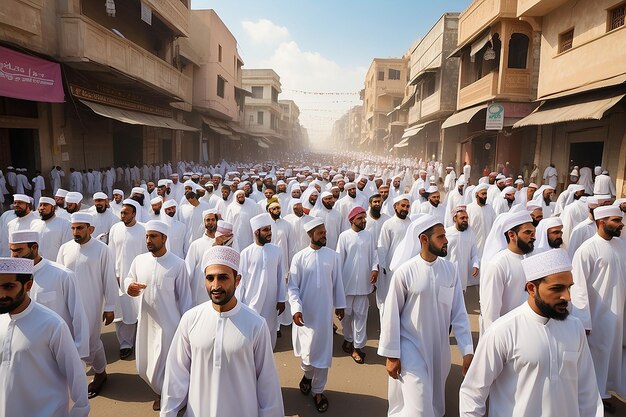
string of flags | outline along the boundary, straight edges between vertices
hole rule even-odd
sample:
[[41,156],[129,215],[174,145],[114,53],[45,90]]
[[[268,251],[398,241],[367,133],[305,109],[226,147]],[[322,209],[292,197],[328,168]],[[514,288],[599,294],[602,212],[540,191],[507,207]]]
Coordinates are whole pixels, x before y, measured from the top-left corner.
[[283,88],[282,91],[287,91],[301,94],[310,95],[326,95],[339,96],[358,95],[361,93],[357,92],[329,92],[307,91],[301,90],[287,89]]

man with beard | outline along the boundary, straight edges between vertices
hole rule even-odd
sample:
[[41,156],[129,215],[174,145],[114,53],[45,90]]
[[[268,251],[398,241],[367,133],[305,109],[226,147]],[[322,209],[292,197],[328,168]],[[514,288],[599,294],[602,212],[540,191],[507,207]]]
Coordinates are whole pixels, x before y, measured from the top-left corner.
[[148,195],[148,198],[152,199],[153,198],[157,196],[155,184],[153,181],[147,181],[146,186],[146,191]]
[[559,217],[563,220],[563,240],[566,245],[569,241],[569,238],[573,229],[588,217],[588,208],[585,199],[582,199],[584,192],[584,186],[575,184],[569,194],[564,207]]
[[410,194],[411,195],[411,199],[415,204],[416,207],[419,207],[421,203],[425,202],[427,198],[426,195],[426,191],[429,187],[429,183],[427,179],[427,170],[419,170],[419,176],[415,182],[412,186]]
[[68,192],[65,198],[66,210],[70,216],[74,213],[81,211],[82,205],[83,195],[78,192]]
[[466,206],[458,206],[451,212],[454,225],[447,228],[445,230],[448,241],[448,252],[446,259],[456,265],[464,293],[468,286],[478,285],[478,278],[480,262],[476,237],[473,231],[469,226],[469,218],[467,213]]
[[398,196],[403,195],[403,190],[400,189],[402,177],[399,175],[397,175],[392,178],[392,183],[389,192],[389,197],[393,199]]
[[55,194],[54,198],[57,208],[56,215],[63,218],[67,219],[69,221],[70,214],[66,212],[66,207],[66,201],[65,201],[68,191],[61,188],[59,188]]
[[117,216],[119,217],[121,209],[123,204],[122,203],[124,199],[124,193],[122,190],[118,189],[114,189],[112,193],[113,195],[113,199],[114,200],[109,203],[111,211]]
[[94,206],[87,211],[92,214],[94,223],[92,225],[94,229],[93,235],[97,237],[103,234],[108,234],[112,226],[120,221],[120,218],[115,215],[112,211],[108,209],[109,203],[107,195],[102,192],[93,194]]
[[528,294],[526,302],[497,320],[481,337],[471,366],[460,388],[459,407],[461,417],[483,417],[487,411],[487,398],[489,398],[489,415],[494,417],[518,415],[531,416],[603,416],[604,412],[598,391],[594,366],[581,322],[568,316],[567,308],[573,283],[570,260],[565,249],[554,249],[526,259],[521,262],[526,282],[525,289]]
[[390,194],[389,193],[390,189],[389,185],[382,185],[378,188],[378,192],[381,196],[382,202],[381,212],[387,215],[391,218],[395,215],[393,200],[393,198],[389,198]]
[[55,215],[57,209],[54,199],[47,197],[41,197],[38,209],[40,219],[35,220],[31,225],[32,229],[38,232],[40,237],[39,242],[44,243],[39,246],[39,254],[46,259],[51,260],[56,260],[60,246],[68,241],[72,240],[71,227],[70,222],[64,218],[61,218]]
[[443,225],[436,217],[426,214],[419,217],[411,226],[414,239],[404,240],[408,246],[402,252],[410,255],[415,251],[412,247],[422,246],[417,255],[399,261],[400,267],[394,272],[382,314],[380,343],[377,354],[386,358],[386,367],[389,377],[388,397],[389,401],[388,416],[433,416],[442,417],[445,413],[445,384],[451,366],[450,331],[452,327],[462,358],[462,374],[466,373],[472,360],[473,344],[468,316],[465,308],[460,280],[455,266],[444,258],[447,254],[447,241]]
[[515,188],[511,186],[506,186],[500,193],[496,198],[495,196],[493,203],[492,202],[493,209],[496,215],[497,216],[503,213],[508,213],[514,205],[515,201],[515,196],[516,192]]
[[347,219],[349,214],[353,208],[359,206],[365,209],[367,206],[367,200],[361,195],[357,195],[357,185],[354,183],[347,183],[344,188],[348,194],[337,201],[335,205],[335,210],[337,210],[340,214],[344,220],[342,224],[342,231],[350,228],[350,224]]
[[151,199],[150,202],[151,207],[149,211],[149,219],[152,220],[160,220],[161,218],[161,214],[163,202],[162,197],[158,196]]
[[334,198],[330,192],[325,191],[321,193],[320,197],[316,203],[315,207],[311,210],[310,215],[314,217],[318,217],[324,220],[326,231],[327,247],[332,250],[335,250],[340,232],[341,233],[344,221],[339,211],[334,208],[335,202]]
[[318,412],[325,412],[328,408],[328,400],[323,393],[332,359],[333,318],[332,316],[333,308],[340,321],[344,316],[345,298],[338,253],[326,247],[326,230],[323,219],[315,218],[304,226],[310,238],[310,246],[297,253],[293,258],[288,286],[289,300],[295,326],[293,330],[293,344],[294,354],[301,358],[301,367],[304,373],[299,385],[300,391],[305,395],[312,391],[314,404]]
[[469,225],[476,235],[479,256],[482,257],[487,237],[491,229],[496,216],[491,205],[487,204],[487,190],[489,186],[485,184],[479,184],[474,189],[476,200],[467,205],[467,213],[469,217]]
[[446,201],[445,216],[444,226],[447,228],[454,224],[451,213],[456,207],[460,205],[464,205],[465,197],[465,190],[467,183],[463,174],[456,180],[456,188],[452,189],[448,193],[446,197]]
[[541,205],[543,213],[543,217],[546,218],[551,217],[553,212],[553,208],[551,205],[551,197],[554,193],[554,189],[549,185],[543,184],[533,195],[533,201],[536,203]]
[[527,203],[526,204],[526,210],[530,213],[532,220],[533,226],[538,227],[538,226],[543,219],[543,211],[541,205],[535,203],[535,202],[531,201]]
[[481,334],[498,318],[519,306],[525,301],[524,286],[525,280],[521,262],[525,255],[533,251],[535,239],[535,228],[532,224],[532,220],[527,211],[504,214],[499,224],[494,224],[488,243],[489,247],[485,249],[481,264],[482,268],[479,300],[481,313],[480,319],[481,329]]
[[551,217],[541,221],[536,228],[536,241],[534,245],[534,249],[531,255],[534,256],[537,254],[553,249],[561,248],[563,244],[563,223],[560,217]]
[[31,230],[34,224],[40,217],[31,208],[31,199],[27,195],[21,194],[14,194],[13,197],[14,201],[13,206],[14,213],[16,217],[8,221],[2,228],[2,232],[0,238],[0,256],[10,256],[10,252],[8,248],[8,240],[11,233],[15,231],[24,230]]
[[287,264],[283,259],[284,255],[282,249],[273,243],[273,229],[275,225],[274,220],[270,214],[263,213],[253,217],[250,221],[254,236],[255,242],[241,252],[239,273],[240,277],[240,282],[236,292],[237,299],[255,311],[265,319],[270,330],[272,349],[275,349],[277,333],[275,330],[279,328],[278,317],[283,313],[287,299],[286,288],[286,273],[284,269]]
[[[181,206],[181,211],[180,216],[181,220],[186,226],[189,237],[189,243],[187,247],[194,241],[203,236],[205,229],[202,219],[203,212],[209,208],[208,205],[205,201],[200,201],[197,195],[193,190],[186,193],[185,197],[188,202],[188,204]],[[179,256],[184,258],[185,255],[176,254]]]
[[33,261],[29,259],[0,258],[0,343],[3,347],[2,364],[0,376],[3,382],[0,387],[0,416],[32,416],[87,417],[90,409],[82,364],[68,327],[59,316],[48,309],[31,300],[28,293],[33,285]]
[[610,402],[611,390],[622,396],[626,395],[626,383],[623,379],[624,359],[623,355],[626,296],[626,246],[620,237],[623,227],[623,214],[617,206],[601,206],[594,210],[595,221],[598,229],[596,234],[581,245],[572,258],[574,284],[571,291],[572,301],[572,315],[580,319],[589,335],[588,340],[596,372],[597,384],[607,413],[615,413],[615,406]]
[[342,347],[343,351],[350,355],[357,364],[364,364],[365,354],[362,350],[367,342],[367,320],[369,304],[368,297],[372,292],[378,277],[378,264],[377,243],[372,233],[366,230],[366,211],[360,206],[355,206],[347,217],[352,227],[340,234],[337,246],[346,301],[345,315],[342,321],[344,340]]
[[426,201],[422,202],[421,204],[415,203],[412,208],[412,213],[418,213],[429,214],[439,219],[442,224],[444,223],[445,215],[445,206],[441,204],[441,199],[439,189],[435,186],[429,186],[424,195],[426,197]]
[[82,212],[72,214],[71,221],[73,240],[62,245],[57,258],[57,262],[74,271],[81,299],[86,312],[89,325],[89,357],[84,359],[87,365],[91,365],[95,377],[88,387],[88,397],[92,398],[98,395],[107,379],[106,368],[107,361],[103,344],[100,337],[102,321],[107,325],[113,322],[115,306],[118,294],[118,288],[115,278],[114,256],[106,244],[93,238],[92,215]]
[[126,359],[131,355],[135,345],[135,336],[138,313],[138,301],[129,297],[123,290],[123,281],[128,275],[132,262],[136,256],[146,252],[145,242],[145,230],[144,225],[136,221],[136,215],[139,205],[136,201],[128,199],[123,202],[120,214],[121,221],[112,226],[109,235],[108,244],[115,256],[115,274],[120,291],[116,305],[115,320],[116,333],[120,347],[120,359]]
[[175,200],[171,199],[164,202],[162,206],[163,216],[161,216],[161,220],[169,226],[168,238],[166,244],[167,249],[179,257],[184,258],[191,243],[190,233],[185,223],[178,220],[177,206]]
[[275,196],[276,192],[275,187],[272,185],[268,187],[263,191],[265,198],[260,200],[257,204],[264,212],[266,208],[269,200],[270,200]]
[[290,202],[292,209],[292,213],[287,215],[284,217],[285,221],[289,222],[292,228],[292,232],[294,244],[292,251],[294,254],[305,248],[310,242],[308,235],[304,229],[304,224],[308,223],[312,218],[312,217],[304,213],[304,210],[301,199],[292,199]]
[[39,252],[40,235],[35,231],[29,230],[12,232],[9,242],[12,257],[30,259],[34,262],[33,273],[34,282],[29,294],[32,299],[57,313],[65,322],[69,329],[80,357],[86,357],[89,353],[89,329],[86,314],[76,284],[74,273],[58,263],[42,258]]
[[366,221],[366,229],[372,234],[377,247],[377,244],[382,226],[390,217],[386,214],[382,212],[382,205],[383,203],[381,194],[373,194],[369,199],[369,208],[367,212]]
[[206,231],[200,238],[191,243],[186,255],[185,260],[191,288],[193,304],[195,306],[210,300],[205,289],[204,274],[201,267],[204,254],[214,245],[219,216],[216,209],[208,209],[203,212],[203,223]]
[[165,244],[169,227],[162,221],[152,220],[145,224],[147,253],[136,256],[124,281],[124,291],[133,298],[142,295],[140,300],[136,342],[136,362],[138,374],[151,388],[157,396],[153,404],[153,411],[159,411],[167,355],[176,329],[183,314],[192,307],[192,296],[185,263],[182,259],[168,251]]
[[176,201],[180,201],[184,194],[184,188],[183,184],[179,182],[179,173],[172,173],[170,176],[171,183],[169,187],[171,191],[170,192],[170,197]]
[[228,207],[224,215],[224,219],[233,225],[233,232],[235,241],[238,248],[244,248],[253,243],[253,234],[250,225],[251,218],[262,212],[261,208],[252,200],[245,197],[245,193],[242,189],[235,192],[235,199]]
[[[161,416],[175,417],[181,408],[187,406],[187,414],[219,416],[225,415],[242,416],[262,415],[268,417],[282,417],[284,413],[280,384],[272,352],[270,337],[265,320],[234,297],[238,283],[239,253],[230,247],[213,247],[207,252],[203,261],[206,289],[212,301],[195,307],[183,315],[171,345],[167,360]],[[207,391],[207,386],[216,388]]]
[[272,243],[281,249],[282,253],[283,270],[285,274],[284,278],[287,278],[290,263],[293,256],[296,252],[295,249],[295,234],[293,233],[291,225],[285,219],[281,218],[282,209],[280,204],[276,198],[272,199],[267,206],[267,211],[270,215],[272,220]]

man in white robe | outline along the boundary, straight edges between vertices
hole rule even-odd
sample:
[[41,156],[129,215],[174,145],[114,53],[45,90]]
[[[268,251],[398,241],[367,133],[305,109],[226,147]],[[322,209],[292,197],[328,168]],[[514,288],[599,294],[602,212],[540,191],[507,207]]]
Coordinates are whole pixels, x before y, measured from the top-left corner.
[[40,236],[39,254],[46,259],[54,261],[57,257],[60,246],[68,241],[72,240],[71,227],[69,220],[57,216],[55,211],[59,210],[56,206],[54,199],[47,197],[41,197],[38,209],[40,219],[33,221],[31,224],[32,229],[38,232]]
[[265,319],[270,330],[272,349],[275,349],[278,325],[278,315],[283,313],[287,299],[285,273],[284,268],[287,264],[283,261],[284,253],[282,249],[273,243],[274,237],[273,229],[276,224],[269,213],[263,213],[253,217],[250,221],[254,236],[255,242],[241,252],[239,274],[241,278],[236,291],[236,296],[238,300],[255,311]]
[[479,256],[482,257],[486,241],[496,216],[492,207],[487,202],[487,193],[488,185],[484,184],[479,184],[474,188],[475,194],[475,199],[471,203],[467,205],[467,212],[469,219],[469,225],[476,234]]
[[457,178],[453,167],[451,166],[447,166],[446,169],[446,175],[444,181],[444,189],[446,193],[447,193],[452,190],[455,186]]
[[62,245],[57,258],[57,262],[72,270],[75,274],[79,291],[89,324],[89,357],[84,359],[87,364],[91,366],[95,377],[88,387],[88,397],[92,398],[98,395],[103,385],[107,381],[106,367],[107,363],[103,344],[100,337],[102,321],[107,325],[113,323],[115,305],[118,292],[118,287],[115,279],[114,256],[106,244],[92,237],[93,230],[91,214],[81,212],[72,214],[71,223],[73,240]]
[[55,313],[31,300],[28,293],[33,285],[33,261],[29,259],[0,258],[0,310],[0,343],[3,347],[2,362],[0,369],[0,416],[65,417],[87,417],[90,410],[82,364],[68,328],[64,321]]
[[52,195],[55,195],[59,188],[62,188],[62,180],[65,176],[64,172],[60,166],[57,166],[52,169],[50,174],[52,189]]
[[267,207],[267,211],[271,217],[273,222],[272,227],[272,243],[280,248],[283,254],[282,259],[285,278],[287,277],[292,257],[296,253],[295,248],[295,233],[293,232],[291,224],[281,217],[282,213],[282,209],[281,205],[278,201],[278,199],[274,199]]
[[464,176],[462,175],[456,180],[456,187],[450,190],[446,195],[445,202],[446,202],[444,226],[447,228],[453,225],[452,215],[451,214],[455,207],[462,205],[465,199],[465,190],[467,183]]
[[541,220],[536,228],[536,239],[532,253],[528,256],[534,256],[540,253],[553,249],[561,248],[563,245],[563,221],[558,217],[552,217]]
[[311,216],[323,219],[326,229],[327,247],[332,250],[335,250],[339,235],[343,229],[344,224],[344,220],[339,211],[335,207],[336,202],[331,192],[327,191],[323,191],[320,195],[314,207],[310,213]]
[[80,357],[87,357],[89,353],[89,327],[86,314],[76,285],[74,273],[58,263],[42,258],[38,252],[39,248],[40,236],[35,230],[15,231],[10,235],[10,244],[11,256],[17,258],[24,258],[33,260],[33,276],[34,282],[29,294],[33,300],[47,307],[59,315],[67,324],[74,341]]
[[481,261],[480,293],[479,297],[481,316],[480,314],[481,335],[498,318],[519,306],[526,300],[524,289],[525,278],[521,265],[521,260],[534,249],[535,235],[535,228],[532,223],[532,219],[527,211],[512,213],[507,213],[500,223],[494,225],[492,232],[489,236],[488,248],[486,248]]
[[466,210],[466,206],[457,206],[452,213],[452,217],[454,225],[445,229],[448,245],[446,259],[456,265],[461,282],[463,293],[468,286],[478,285],[478,278],[480,263],[480,259],[478,253],[477,239],[473,231],[469,226],[469,218]]
[[34,207],[38,207],[39,203],[40,197],[41,199],[42,191],[46,189],[45,182],[44,178],[39,171],[36,171],[36,176],[32,179],[33,185],[33,191]]
[[18,169],[20,168],[16,169],[17,173],[16,180],[17,180],[15,189],[17,194],[23,194],[27,191],[26,190],[30,191],[32,188],[25,174],[27,170],[24,168]]
[[569,241],[569,238],[574,227],[582,222],[586,218],[588,217],[589,211],[586,202],[586,198],[583,199],[584,187],[575,184],[570,193],[568,198],[564,204],[564,207],[559,216],[562,220],[563,224],[563,240],[566,245]]
[[608,171],[604,170],[600,170],[600,173],[596,175],[594,182],[593,193],[595,195],[607,195],[613,197],[616,195],[615,183],[608,174]]
[[204,257],[202,268],[206,275],[206,288],[212,302],[199,305],[184,314],[173,339],[167,360],[163,390],[163,398],[160,417],[176,417],[180,408],[187,407],[186,416],[204,416],[208,417],[243,416],[284,417],[284,411],[280,384],[272,352],[270,337],[265,320],[235,297],[235,291],[238,284],[239,253],[230,247],[217,246],[210,249]]
[[14,194],[13,212],[15,217],[5,217],[6,224],[0,225],[2,226],[2,230],[0,234],[0,256],[10,257],[10,252],[8,246],[8,238],[12,232],[22,230],[31,230],[34,224],[39,218],[36,212],[31,209],[31,202],[29,196],[22,194]]
[[357,185],[351,182],[345,184],[344,188],[348,194],[340,199],[336,202],[334,209],[338,211],[344,221],[342,225],[342,231],[350,228],[349,222],[347,221],[348,215],[353,208],[357,206],[363,206],[367,207],[367,201],[363,195],[357,194]]
[[109,205],[108,196],[102,192],[98,192],[93,195],[94,205],[87,210],[93,217],[94,236],[97,237],[103,234],[108,234],[112,226],[120,221],[119,217],[109,209]]
[[205,253],[214,245],[218,219],[217,209],[208,209],[203,212],[203,219],[205,230],[206,230],[202,237],[192,242],[185,258],[185,262],[189,278],[193,303],[193,307],[210,300],[206,291],[204,271],[202,269],[202,260]]
[[339,320],[343,319],[346,303],[338,254],[326,246],[326,231],[323,219],[315,218],[305,225],[311,240],[310,246],[297,253],[293,258],[288,286],[289,300],[293,317],[292,341],[295,355],[301,358],[301,365],[304,375],[299,385],[302,394],[312,393],[316,409],[320,412],[325,412],[328,408],[328,400],[323,394],[332,360],[333,328],[333,308]]
[[345,314],[342,321],[344,340],[342,347],[343,351],[348,353],[357,364],[364,364],[365,354],[362,350],[367,342],[367,320],[369,305],[368,295],[371,294],[378,277],[378,263],[377,242],[372,233],[366,230],[366,212],[360,205],[352,209],[348,216],[351,228],[341,233],[338,240],[337,249],[346,302]]
[[501,191],[499,195],[495,197],[492,203],[493,209],[497,217],[501,213],[508,213],[515,203],[515,197],[516,191],[514,187],[508,186]]
[[367,211],[366,224],[366,230],[371,232],[377,247],[380,234],[381,230],[384,223],[391,218],[391,217],[384,213],[382,213],[382,197],[379,193],[375,193],[370,196],[369,201],[369,207]]
[[181,221],[186,225],[189,236],[189,242],[187,246],[203,235],[205,230],[204,223],[202,219],[202,213],[209,208],[207,203],[198,199],[198,196],[195,192],[191,191],[184,195],[188,203],[180,208]]
[[412,214],[418,213],[429,214],[439,219],[443,225],[445,218],[445,205],[441,203],[441,198],[440,193],[436,186],[430,186],[426,191],[425,195],[427,200],[420,204],[416,203],[412,205]]
[[169,225],[169,232],[166,244],[167,249],[179,257],[184,258],[191,244],[191,231],[186,226],[186,224],[178,220],[177,206],[175,201],[172,199],[164,202],[162,207],[163,213],[161,220]]
[[573,284],[570,259],[564,248],[545,252],[521,261],[526,281],[527,301],[499,319],[481,336],[472,364],[461,386],[459,397],[460,417],[481,417],[486,414],[489,397],[489,417],[522,416],[574,416],[603,417],[604,413],[596,382],[593,363],[583,327],[580,321],[568,316],[567,306],[570,299],[569,289]]
[[[294,244],[293,251],[294,254],[307,247],[310,243],[310,239],[304,228],[304,225],[314,218],[304,213],[304,209],[301,200],[292,198],[290,202],[292,208],[292,212],[284,217],[285,220],[291,224]],[[290,317],[288,321],[292,321]]]
[[546,218],[551,217],[553,213],[553,208],[554,206],[551,201],[551,198],[554,193],[555,188],[550,185],[544,184],[535,191],[533,195],[533,201],[541,205],[543,213],[543,217]]
[[114,189],[112,192],[113,197],[109,204],[111,210],[118,218],[122,207],[124,199],[124,193],[122,190],[118,189]]
[[597,232],[597,226],[594,217],[593,212],[598,206],[598,198],[591,196],[593,197],[587,197],[588,216],[577,225],[575,225],[570,234],[569,240],[566,246],[570,257],[573,258],[575,252],[584,242],[594,236]]
[[260,207],[252,200],[245,197],[245,193],[242,189],[235,192],[235,198],[233,202],[228,205],[224,217],[225,220],[233,225],[233,233],[237,247],[244,248],[253,243],[253,234],[250,225],[251,218],[261,213]]
[[445,413],[445,383],[451,366],[450,339],[450,326],[453,330],[463,359],[463,375],[467,371],[472,359],[473,345],[468,316],[465,308],[460,280],[455,266],[443,258],[447,253],[447,242],[443,225],[439,220],[429,215],[424,215],[416,220],[414,245],[421,245],[421,250],[417,256],[400,263],[400,267],[394,272],[382,315],[380,340],[378,354],[386,358],[386,368],[389,375],[388,397],[389,401],[388,416],[424,416],[443,417]]
[[120,214],[121,221],[113,225],[109,233],[108,245],[115,256],[115,271],[116,281],[119,287],[115,313],[115,321],[116,333],[120,348],[120,359],[126,359],[132,354],[135,344],[135,337],[138,312],[138,300],[129,296],[124,290],[123,280],[127,277],[132,263],[135,257],[147,251],[145,244],[146,235],[144,225],[136,221],[136,214],[140,207],[136,201],[128,199],[123,202]]
[[625,340],[624,336],[626,307],[626,246],[620,237],[623,227],[623,213],[615,206],[605,206],[594,209],[594,215],[598,230],[597,234],[582,244],[575,253],[572,261],[574,282],[571,290],[572,302],[572,314],[581,320],[586,331],[596,373],[598,387],[607,412],[615,411],[615,407],[610,401],[612,390],[622,397],[626,396],[626,377],[625,373],[626,359],[623,347]]
[[579,173],[580,175],[577,183],[585,187],[585,194],[593,195],[594,182],[593,179],[593,172],[590,167],[584,166],[580,168]]
[[543,177],[544,181],[544,184],[551,185],[552,189],[556,189],[558,176],[557,175],[557,171],[554,164],[552,162],[544,171]]

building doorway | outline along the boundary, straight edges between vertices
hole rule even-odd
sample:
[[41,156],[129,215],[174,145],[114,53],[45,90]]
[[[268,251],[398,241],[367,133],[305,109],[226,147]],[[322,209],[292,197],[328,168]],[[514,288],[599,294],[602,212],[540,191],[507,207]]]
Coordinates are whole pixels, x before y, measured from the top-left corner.
[[142,126],[138,125],[134,125],[124,124],[123,127],[114,130],[113,135],[113,157],[115,166],[123,166],[127,165],[132,166],[136,165],[140,167],[143,159],[143,149]]
[[0,166],[4,167],[9,166],[13,166],[16,168],[27,168],[29,175],[33,174],[38,168],[39,162],[35,156],[39,154],[38,143],[38,129],[30,129],[0,128]]
[[162,139],[161,142],[161,153],[162,157],[161,159],[161,163],[171,162],[172,160],[172,139]]
[[581,142],[577,143],[571,143],[570,148],[569,167],[570,171],[575,166],[581,167],[586,166],[592,168],[596,166],[602,166],[602,161],[604,146],[604,142]]

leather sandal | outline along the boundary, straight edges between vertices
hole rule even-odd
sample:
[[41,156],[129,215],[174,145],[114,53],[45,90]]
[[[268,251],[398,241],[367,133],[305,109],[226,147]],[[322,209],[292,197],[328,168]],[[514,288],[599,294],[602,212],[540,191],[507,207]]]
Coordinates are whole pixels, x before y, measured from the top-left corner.
[[303,376],[299,384],[299,388],[302,394],[306,395],[310,392],[312,387],[311,382],[312,384],[312,379],[309,379],[305,377],[307,376]]

